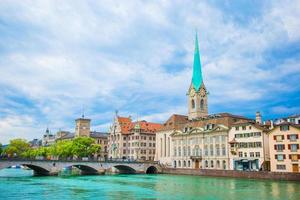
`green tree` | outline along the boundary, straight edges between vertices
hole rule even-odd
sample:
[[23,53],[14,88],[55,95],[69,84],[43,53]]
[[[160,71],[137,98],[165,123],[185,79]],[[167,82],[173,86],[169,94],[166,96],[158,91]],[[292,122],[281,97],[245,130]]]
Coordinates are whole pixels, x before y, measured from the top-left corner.
[[73,155],[73,141],[69,140],[62,140],[64,141],[60,141],[54,146],[56,147],[51,147],[54,149],[51,149],[51,153],[53,156],[53,152],[54,153],[61,158],[65,158],[72,157]]
[[12,140],[11,140],[8,146],[9,147],[6,147],[4,151],[9,157],[13,157],[15,156],[20,157],[24,157],[24,153],[25,155],[27,151],[30,150],[30,146],[28,142],[26,140],[22,139],[14,139]]
[[2,147],[3,149],[1,142],[0,145],[0,155],[1,155],[3,151]]
[[72,152],[73,154],[74,155],[78,157],[87,157],[91,156],[96,153],[100,152],[102,146],[95,144],[95,140],[91,138],[85,137],[78,137],[73,140]]

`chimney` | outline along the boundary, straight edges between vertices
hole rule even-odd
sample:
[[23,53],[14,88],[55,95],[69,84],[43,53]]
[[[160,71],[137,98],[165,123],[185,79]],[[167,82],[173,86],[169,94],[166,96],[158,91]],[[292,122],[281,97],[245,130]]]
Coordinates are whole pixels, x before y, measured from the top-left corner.
[[261,124],[262,124],[262,119],[261,115],[259,111],[257,111],[256,114],[256,123]]

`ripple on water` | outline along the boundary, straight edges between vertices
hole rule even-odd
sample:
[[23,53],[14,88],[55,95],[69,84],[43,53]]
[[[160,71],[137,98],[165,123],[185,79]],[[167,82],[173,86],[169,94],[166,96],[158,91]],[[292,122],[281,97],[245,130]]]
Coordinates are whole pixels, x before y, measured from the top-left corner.
[[0,199],[11,199],[15,200],[22,199],[61,199],[65,200],[88,199],[201,199],[205,200],[212,199],[241,199],[245,200],[260,199],[283,199],[300,200],[300,183],[296,182],[282,182],[254,180],[223,178],[188,176],[160,175],[118,175],[96,176],[69,176],[47,177],[33,177],[27,172],[29,171],[9,169],[0,171]]

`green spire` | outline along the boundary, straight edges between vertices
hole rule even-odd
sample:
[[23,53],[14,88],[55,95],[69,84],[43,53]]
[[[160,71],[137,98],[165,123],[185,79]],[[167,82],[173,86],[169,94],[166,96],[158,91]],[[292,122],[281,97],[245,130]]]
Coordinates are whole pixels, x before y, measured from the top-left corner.
[[197,34],[196,32],[195,46],[194,59],[193,68],[193,72],[192,83],[196,91],[199,91],[200,88],[202,83],[203,82],[201,65],[200,56],[198,44],[198,39]]

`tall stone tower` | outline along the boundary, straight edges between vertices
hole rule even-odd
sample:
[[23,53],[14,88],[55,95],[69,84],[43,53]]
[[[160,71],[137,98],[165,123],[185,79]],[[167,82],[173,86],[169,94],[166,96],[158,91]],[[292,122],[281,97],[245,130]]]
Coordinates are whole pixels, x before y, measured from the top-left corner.
[[84,118],[84,114],[82,117],[75,120],[76,125],[75,130],[75,137],[89,137],[90,135],[90,121],[92,120]]
[[208,115],[208,104],[207,97],[208,93],[205,86],[203,81],[200,57],[199,49],[198,44],[198,38],[196,33],[195,44],[194,60],[193,67],[193,72],[192,81],[187,94],[188,98],[188,118],[189,120],[196,119],[200,117],[203,117]]

